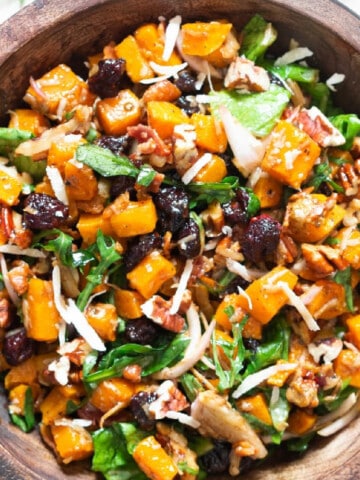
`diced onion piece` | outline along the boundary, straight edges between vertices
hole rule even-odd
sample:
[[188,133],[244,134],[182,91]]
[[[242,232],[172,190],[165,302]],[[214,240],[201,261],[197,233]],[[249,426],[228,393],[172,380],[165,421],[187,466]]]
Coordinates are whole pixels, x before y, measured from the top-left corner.
[[181,178],[182,182],[186,185],[190,183],[193,178],[199,173],[201,169],[209,163],[212,159],[212,154],[210,153],[206,153],[200,157],[185,173]]
[[200,426],[200,422],[188,415],[180,412],[172,411],[168,411],[165,416],[165,418],[170,418],[168,419],[176,420],[183,424],[191,427],[195,429],[199,428]]
[[262,383],[270,377],[276,374],[281,371],[292,370],[296,369],[298,365],[295,363],[285,363],[281,364],[273,365],[250,375],[244,379],[238,388],[232,394],[233,398],[238,398],[250,390]]
[[359,401],[350,411],[340,418],[335,421],[329,425],[317,431],[318,435],[325,437],[327,437],[334,434],[341,430],[349,424],[358,416],[359,412],[359,406],[360,408]]
[[12,302],[17,306],[20,304],[20,299],[13,287],[11,283],[8,275],[8,271],[6,261],[2,253],[0,253],[0,267],[3,278],[3,281],[8,294]]
[[225,106],[221,105],[219,109],[220,116],[225,130],[226,135],[234,156],[233,162],[236,167],[244,177],[248,177],[257,167],[259,167],[265,152],[265,143],[259,140],[238,121]]
[[290,50],[281,56],[282,57],[277,58],[275,62],[275,66],[280,66],[285,65],[299,61],[313,55],[313,53],[309,48],[305,47],[298,47]]
[[6,244],[4,245],[0,245],[0,253],[4,253],[14,255],[21,255],[36,258],[46,258],[46,254],[42,251],[34,248],[25,248],[23,249],[15,245],[12,245]]
[[215,323],[214,319],[201,337],[201,330],[200,319],[194,305],[192,303],[186,313],[188,324],[188,333],[190,338],[190,342],[184,354],[184,358],[172,367],[167,367],[153,375],[154,378],[162,380],[177,378],[186,372],[200,360],[209,344],[212,333],[215,327]]
[[187,287],[188,282],[192,272],[193,266],[193,259],[187,259],[176,291],[172,299],[172,303],[171,307],[169,311],[170,314],[174,314],[178,312],[184,293]]
[[29,82],[31,86],[34,90],[37,95],[44,100],[47,101],[47,96],[46,94],[41,88],[37,81],[31,76],[30,77]]
[[229,271],[236,274],[245,280],[249,282],[251,282],[258,278],[259,278],[264,275],[264,272],[263,272],[259,270],[249,269],[244,265],[230,258],[226,258],[226,266]]
[[69,205],[69,201],[67,195],[64,181],[58,168],[51,166],[46,166],[46,173],[49,179],[52,188],[55,194],[56,198],[66,205]]
[[289,303],[298,311],[303,318],[308,328],[312,331],[317,331],[321,329],[307,308],[301,300],[299,296],[296,295],[293,291],[288,285],[287,283],[283,282],[279,282],[276,286],[282,289],[285,294],[287,295]]
[[68,299],[66,304],[61,294],[61,286],[60,269],[56,264],[53,269],[52,276],[54,296],[54,303],[60,315],[65,321],[67,323],[73,325],[79,334],[94,350],[102,351],[106,351],[105,345],[97,333],[88,322],[85,316],[72,299]]
[[170,19],[166,28],[165,33],[165,43],[162,58],[165,62],[169,60],[175,47],[180,30],[180,27],[182,19],[180,15],[176,15],[176,16]]
[[334,86],[335,85],[336,85],[343,82],[345,79],[345,75],[341,73],[337,73],[335,72],[326,80],[326,84],[330,90],[334,91],[335,93],[336,89]]

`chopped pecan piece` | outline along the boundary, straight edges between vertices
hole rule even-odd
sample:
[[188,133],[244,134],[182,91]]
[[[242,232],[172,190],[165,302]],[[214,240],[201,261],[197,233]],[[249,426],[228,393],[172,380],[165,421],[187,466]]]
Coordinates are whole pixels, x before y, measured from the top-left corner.
[[266,70],[261,67],[255,65],[254,62],[243,57],[237,57],[230,65],[224,80],[225,87],[231,89],[243,89],[252,92],[260,92],[268,90],[270,86],[270,79]]

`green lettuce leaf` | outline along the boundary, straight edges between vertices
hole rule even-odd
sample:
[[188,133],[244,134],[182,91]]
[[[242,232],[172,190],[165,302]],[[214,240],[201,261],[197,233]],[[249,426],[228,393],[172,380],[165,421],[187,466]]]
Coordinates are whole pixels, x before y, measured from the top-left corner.
[[93,144],[83,144],[78,147],[76,153],[76,160],[85,164],[104,177],[110,177],[120,175],[125,175],[135,177],[139,174],[139,169],[125,156],[119,156],[114,154],[109,150]]
[[267,50],[269,46],[273,44],[277,37],[277,32],[270,22],[269,24],[261,15],[257,14],[251,18],[242,31],[242,36],[243,36],[241,44],[240,54],[245,56],[252,61],[256,61],[258,58],[263,56]]
[[15,150],[17,146],[23,142],[28,140],[34,137],[34,136],[31,132],[27,131],[20,130],[13,128],[0,127],[0,155],[8,157],[7,156]]
[[347,150],[351,148],[355,137],[360,133],[360,118],[355,114],[340,114],[342,115],[333,116],[329,118],[331,122],[342,134],[346,138],[346,143],[339,148]]

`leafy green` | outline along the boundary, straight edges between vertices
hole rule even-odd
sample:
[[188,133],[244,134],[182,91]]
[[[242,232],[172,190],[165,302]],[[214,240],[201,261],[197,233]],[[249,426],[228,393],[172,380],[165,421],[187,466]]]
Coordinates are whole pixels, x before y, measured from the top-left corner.
[[357,392],[357,388],[353,387],[349,385],[349,378],[348,380],[343,381],[340,390],[336,394],[334,399],[334,395],[329,395],[329,391],[320,391],[318,397],[319,395],[319,405],[316,409],[316,413],[320,415],[324,415],[328,413],[338,409],[344,401],[348,398],[350,394]]
[[279,389],[279,396],[277,401],[269,403],[270,414],[272,419],[273,424],[276,430],[280,432],[284,431],[287,425],[286,423],[289,415],[290,409],[290,405],[286,397],[286,389]]
[[258,347],[255,352],[251,352],[248,359],[249,360],[249,364],[245,372],[244,377],[266,367],[267,366],[272,364],[281,359],[287,360],[288,356],[290,335],[290,328],[285,318],[281,315],[279,315],[270,322],[264,330],[263,341]]
[[97,257],[98,255],[97,265],[92,266],[86,278],[87,279],[87,283],[77,299],[77,305],[80,310],[84,310],[88,300],[94,288],[102,283],[104,274],[108,272],[109,267],[114,263],[119,261],[122,257],[115,249],[115,241],[110,237],[103,234],[100,229],[97,234],[96,243]]
[[109,428],[103,428],[93,433],[94,453],[92,460],[92,470],[96,472],[101,472],[104,476],[106,480],[144,480],[148,477],[139,469],[128,450],[128,441],[132,444],[133,439],[131,427],[127,428],[124,424],[115,423]]
[[218,182],[210,182],[206,183],[200,182],[189,183],[187,186],[187,190],[191,196],[190,208],[194,208],[198,204],[205,203],[209,204],[216,199],[221,204],[229,202],[235,195],[235,189],[238,187],[239,181],[238,177],[229,176]]
[[147,376],[156,372],[174,363],[180,359],[186,348],[189,342],[189,336],[182,334],[178,334],[170,342],[156,348],[151,346],[147,346],[131,343],[125,344],[111,349],[101,360],[95,372],[84,375],[84,381],[90,383],[99,381],[121,375],[124,368],[128,365],[136,363],[142,367],[142,376]]
[[255,430],[260,431],[264,434],[270,435],[274,438],[276,438],[277,437],[279,433],[273,426],[263,422],[257,417],[249,413],[245,412],[241,412],[241,414]]
[[353,291],[351,283],[351,268],[350,266],[342,270],[337,271],[333,278],[335,282],[343,286],[345,290],[345,295],[346,305],[348,310],[353,313],[354,311]]
[[279,77],[284,80],[290,79],[302,83],[313,83],[318,81],[319,77],[319,70],[310,67],[304,66],[298,64],[276,65],[271,61],[266,60],[260,62],[261,66],[273,74]]
[[244,190],[248,195],[248,203],[246,207],[246,212],[248,220],[249,219],[257,214],[260,209],[260,201],[256,194],[255,194],[251,188],[245,187],[240,187],[239,191],[240,190]]
[[360,130],[360,118],[355,114],[340,114],[342,115],[333,116],[329,118],[331,122],[342,134],[346,138],[346,143],[339,148],[347,150],[351,148],[355,137],[359,134]]
[[35,182],[40,182],[45,174],[47,162],[46,160],[33,161],[31,158],[23,155],[19,155],[15,156],[10,154],[10,160],[11,164],[15,166],[20,173],[25,172],[29,173],[32,177]]
[[328,161],[323,161],[323,162],[315,166],[313,175],[307,184],[309,186],[313,186],[316,192],[324,182],[325,183],[328,184],[335,192],[339,193],[343,193],[344,189],[332,179],[332,170],[330,165]]
[[118,175],[125,175],[135,177],[139,174],[139,169],[133,165],[133,163],[125,156],[119,156],[114,154],[109,150],[93,144],[83,144],[78,147],[76,153],[76,160],[87,165],[104,177],[110,177]]
[[20,130],[13,128],[0,127],[0,155],[7,156],[13,152],[19,144],[30,139],[34,137],[32,132]]
[[147,187],[152,183],[157,173],[151,166],[147,164],[143,164],[140,169],[139,173],[137,177],[137,183],[142,186]]
[[195,376],[190,373],[184,373],[180,378],[180,382],[186,394],[187,398],[192,402],[194,401],[199,392],[203,391],[204,389],[202,385],[195,377]]
[[277,85],[271,85],[270,89],[264,92],[256,93],[242,93],[235,91],[223,90],[210,92],[209,97],[210,104],[216,116],[221,105],[225,106],[238,121],[253,134],[260,137],[266,136],[270,133],[282,114],[289,101],[290,95],[289,91]]
[[11,421],[19,428],[26,433],[30,432],[35,426],[36,420],[35,422],[34,405],[32,391],[30,387],[28,387],[25,393],[24,410],[24,414],[23,416],[16,414],[10,414]]
[[249,59],[254,61],[263,56],[268,48],[277,38],[277,33],[272,24],[267,22],[261,15],[257,14],[251,18],[242,31],[243,36],[241,45],[240,54],[245,56]]
[[284,444],[289,451],[294,452],[303,453],[308,449],[310,441],[312,440],[315,435],[315,432],[313,432],[308,434],[301,437],[292,439],[285,442]]

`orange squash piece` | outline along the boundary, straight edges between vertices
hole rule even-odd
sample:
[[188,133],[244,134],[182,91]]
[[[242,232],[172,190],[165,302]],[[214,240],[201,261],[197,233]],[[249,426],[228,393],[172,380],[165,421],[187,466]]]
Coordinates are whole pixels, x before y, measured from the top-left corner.
[[90,399],[91,403],[97,408],[103,412],[107,412],[118,404],[120,408],[125,408],[129,403],[136,389],[136,385],[122,378],[116,377],[100,382],[93,392]]
[[60,457],[63,463],[67,464],[73,461],[83,460],[91,456],[93,452],[93,443],[91,435],[85,428],[77,425],[53,425],[50,427],[56,450]]
[[343,286],[331,280],[324,279],[316,281],[316,282],[313,284],[321,288],[312,298],[310,302],[307,306],[308,309],[315,319],[329,320],[338,316],[346,312],[347,310],[345,298],[345,290]]
[[68,395],[64,395],[64,393],[59,386],[55,386],[48,394],[41,403],[39,408],[42,415],[42,423],[45,425],[50,425],[54,423],[54,421],[63,417],[66,415],[67,405],[70,399],[74,401],[74,402],[78,402],[78,396],[70,397]]
[[38,341],[51,342],[57,340],[59,332],[58,327],[60,321],[60,317],[55,306],[53,293],[52,282],[33,277],[29,281],[26,304],[24,314],[24,323],[28,337]]
[[10,112],[10,120],[8,126],[10,128],[15,128],[21,130],[28,131],[32,132],[35,136],[38,136],[51,126],[47,118],[39,112],[31,109],[15,109]]
[[79,220],[77,224],[77,228],[82,238],[85,245],[89,245],[95,242],[96,240],[98,230],[100,230],[106,235],[113,235],[114,233],[110,222],[110,218],[106,218],[101,214],[81,214]]
[[352,315],[345,320],[345,322],[348,328],[348,332],[346,336],[348,340],[352,343],[359,349],[360,349],[360,315]]
[[69,161],[65,163],[64,172],[64,176],[67,194],[68,194],[69,200],[78,201],[88,201],[95,197],[98,191],[98,183],[93,171],[88,165],[75,163]]
[[62,139],[56,140],[58,141],[52,143],[49,149],[47,160],[47,165],[51,166],[55,166],[60,172],[63,175],[65,171],[65,164],[70,160],[75,157],[76,150],[81,143],[86,143],[84,139],[79,135],[67,135]]
[[139,292],[146,300],[157,292],[166,281],[171,279],[176,274],[176,268],[172,263],[159,253],[155,251],[148,255],[132,270],[127,274],[127,278],[131,287]]
[[302,435],[311,430],[315,423],[317,418],[316,414],[309,413],[303,410],[297,409],[290,413],[288,420],[288,430],[292,433],[296,435]]
[[64,119],[65,114],[72,111],[74,107],[80,104],[85,105],[92,105],[95,99],[95,95],[91,94],[86,83],[71,70],[71,68],[64,64],[60,64],[35,81],[43,94],[43,96],[31,86],[27,90],[24,99],[36,110],[51,117],[58,117],[58,108],[61,113],[61,119]]
[[[347,241],[346,241],[343,249],[341,254],[342,258],[346,261],[356,270],[360,269],[360,230],[353,230],[349,236]],[[341,230],[336,237],[341,242],[346,234],[347,228]]]
[[99,303],[89,305],[85,312],[85,315],[89,323],[104,341],[115,341],[116,337],[116,332],[118,324],[118,318],[115,306],[111,304]]
[[227,147],[227,137],[222,123],[216,119],[213,115],[207,115],[200,113],[194,113],[191,117],[191,124],[194,125],[196,134],[196,145],[200,148],[213,153],[224,153]]
[[269,208],[278,207],[281,203],[283,191],[283,184],[268,174],[263,174],[257,181],[253,188],[253,191],[258,198],[260,202],[260,208]]
[[268,425],[272,425],[272,421],[270,413],[269,408],[266,401],[264,393],[259,393],[252,396],[242,398],[236,402],[237,408],[241,411],[248,413],[258,418],[262,422]]
[[140,26],[134,33],[134,37],[140,49],[141,53],[146,60],[150,62],[151,61],[161,65],[177,65],[182,63],[181,59],[174,49],[168,61],[163,61],[164,41],[164,34],[162,26],[152,23],[151,23]]
[[343,349],[334,361],[334,370],[336,374],[341,378],[345,380],[349,380],[352,387],[360,388],[360,353],[349,349]]
[[119,316],[126,319],[133,319],[140,318],[143,314],[141,309],[141,305],[145,302],[145,298],[143,298],[141,294],[136,291],[128,290],[119,288],[114,291],[116,309]]
[[232,24],[228,23],[212,22],[197,22],[184,24],[181,27],[182,53],[189,55],[205,56],[209,55],[221,47],[232,28]]
[[126,89],[120,91],[116,97],[108,98],[99,101],[97,105],[96,114],[101,126],[106,134],[117,136],[123,135],[127,132],[127,127],[135,125],[139,123],[142,115],[142,111],[138,97],[130,90]]
[[179,124],[186,124],[190,123],[189,117],[178,107],[170,102],[160,101],[148,101],[147,106],[148,122],[150,127],[154,128],[162,139],[166,139],[172,136],[174,127]]
[[118,237],[131,237],[152,232],[155,228],[157,220],[157,215],[155,205],[150,197],[143,200],[124,202],[123,206],[116,209],[116,212],[111,215],[110,220],[111,226],[113,230]]
[[0,169],[0,203],[7,206],[13,206],[19,203],[19,196],[22,190],[22,184],[19,179]]
[[130,78],[134,83],[138,83],[142,80],[149,78],[151,78],[155,76],[153,71],[149,65],[148,62],[142,53],[138,44],[133,36],[129,35],[117,45],[114,47],[115,51],[118,58],[123,58],[126,62],[125,66],[126,72]]
[[203,182],[207,183],[212,182],[218,182],[222,180],[227,174],[227,169],[225,161],[217,155],[212,154],[212,158],[196,175],[193,180],[196,182]]
[[181,95],[181,91],[175,84],[168,80],[163,80],[150,85],[144,93],[142,99],[145,104],[151,101],[161,101],[172,102],[178,99]]
[[149,436],[140,441],[135,448],[133,452],[133,457],[140,468],[146,475],[149,478],[153,480],[171,480],[178,474],[178,470],[174,462],[154,436]]
[[265,152],[261,165],[262,169],[281,182],[295,189],[299,189],[302,184],[308,177],[314,165],[320,154],[320,147],[311,137],[297,127],[286,121],[280,120],[270,135],[270,140]]

